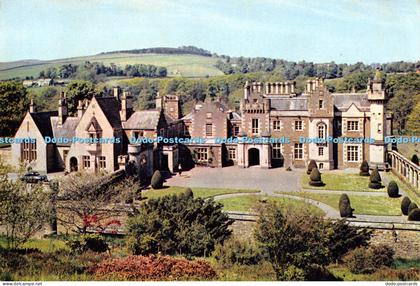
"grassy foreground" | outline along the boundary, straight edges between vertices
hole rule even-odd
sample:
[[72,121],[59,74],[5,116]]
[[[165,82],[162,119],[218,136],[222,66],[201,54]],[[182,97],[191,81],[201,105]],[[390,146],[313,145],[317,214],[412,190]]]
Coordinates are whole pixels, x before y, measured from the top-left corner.
[[224,210],[228,211],[249,212],[255,207],[258,203],[266,200],[276,202],[285,208],[289,208],[298,209],[308,208],[312,213],[320,215],[326,215],[322,210],[315,206],[302,201],[289,198],[273,197],[262,196],[254,195],[245,195],[243,196],[239,196],[217,200],[224,205]]
[[[353,195],[351,193],[347,193],[350,199],[352,209],[355,209],[354,214],[373,215],[379,215],[400,216],[401,214],[400,203],[401,205],[401,198],[390,198],[386,196]],[[333,194],[326,192],[325,194],[311,193],[302,191],[304,192],[296,192],[292,195],[313,199],[324,203],[338,210],[338,205],[341,194]],[[281,192],[275,192],[278,193],[283,193]]]
[[326,185],[319,187],[309,186],[309,175],[303,174],[302,179],[302,188],[305,189],[333,190],[338,191],[357,191],[361,192],[374,191],[384,191],[384,188],[377,190],[371,189],[368,187],[369,181],[369,177],[364,177],[357,174],[346,173],[331,172],[321,173],[322,180]]
[[[207,198],[225,194],[244,193],[258,193],[260,190],[244,189],[235,189],[213,188],[191,188],[195,197],[203,198]],[[152,189],[147,190],[142,193],[143,197],[147,199],[152,199],[157,198],[168,195],[180,194],[186,191],[186,187],[171,186],[165,188],[156,190]]]

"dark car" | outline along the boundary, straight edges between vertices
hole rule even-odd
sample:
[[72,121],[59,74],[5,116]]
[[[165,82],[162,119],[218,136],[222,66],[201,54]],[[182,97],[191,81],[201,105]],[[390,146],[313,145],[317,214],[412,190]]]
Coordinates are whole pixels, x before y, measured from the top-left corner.
[[47,181],[47,176],[45,175],[41,175],[37,172],[31,171],[33,172],[28,172],[20,178],[23,181],[29,183],[35,183]]

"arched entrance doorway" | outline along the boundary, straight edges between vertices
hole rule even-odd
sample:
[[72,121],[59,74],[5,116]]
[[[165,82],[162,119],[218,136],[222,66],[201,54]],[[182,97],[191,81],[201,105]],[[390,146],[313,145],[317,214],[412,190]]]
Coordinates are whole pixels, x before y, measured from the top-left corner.
[[70,172],[77,172],[78,170],[78,165],[77,158],[73,157],[71,157],[70,160]]
[[250,148],[248,151],[248,158],[249,166],[260,165],[260,154],[259,149],[255,148]]

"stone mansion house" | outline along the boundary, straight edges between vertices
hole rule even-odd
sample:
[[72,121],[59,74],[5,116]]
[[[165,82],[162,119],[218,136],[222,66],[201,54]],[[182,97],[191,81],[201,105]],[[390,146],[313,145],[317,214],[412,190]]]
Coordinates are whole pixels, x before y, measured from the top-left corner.
[[[175,171],[180,162],[183,169],[199,165],[219,167],[234,165],[246,168],[254,165],[264,168],[284,167],[303,168],[312,160],[316,161],[320,169],[358,168],[364,159],[372,166],[387,167],[385,136],[391,135],[391,116],[386,110],[387,98],[382,79],[375,78],[369,82],[366,93],[329,93],[322,79],[308,80],[304,93],[296,94],[294,82],[250,83],[245,84],[239,112],[232,111],[222,100],[198,102],[189,114],[182,116],[179,98],[173,95],[157,96],[155,109],[134,111],[131,93],[114,88],[113,96],[95,97],[88,101],[79,101],[76,114],[69,114],[67,98],[63,93],[58,103],[58,111],[36,112],[33,102],[16,134],[16,138],[35,138],[35,142],[12,144],[12,156],[16,165],[23,161],[29,163],[33,169],[45,172],[87,170],[112,172],[125,167],[131,162],[145,175],[150,176],[155,169]],[[161,142],[148,143],[132,142],[130,138],[155,138],[159,137],[206,138],[205,143],[165,144]],[[116,138],[114,142],[105,144],[76,142],[52,142],[45,140],[46,137],[57,138]],[[375,142],[330,142],[326,140],[300,142],[301,137],[324,139],[331,137],[339,139],[354,138],[373,138]],[[220,143],[216,138],[232,139],[255,138],[278,139],[287,137],[289,141],[255,140],[228,140]]]

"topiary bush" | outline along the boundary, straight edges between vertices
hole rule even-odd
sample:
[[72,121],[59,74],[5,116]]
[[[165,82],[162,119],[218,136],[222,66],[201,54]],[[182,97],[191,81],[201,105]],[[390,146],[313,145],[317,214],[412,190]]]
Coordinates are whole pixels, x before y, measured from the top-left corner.
[[163,178],[160,171],[158,170],[156,170],[153,175],[151,179],[151,185],[153,189],[158,189],[162,188],[163,184]]
[[369,188],[376,189],[378,189],[382,188],[381,179],[378,168],[377,166],[372,172],[370,176],[370,179]]
[[309,185],[314,186],[324,186],[324,184],[321,179],[321,174],[318,169],[319,168],[313,168],[310,174],[310,178]]
[[408,210],[411,203],[411,201],[408,197],[404,197],[402,201],[401,202],[401,210],[404,215],[408,215],[409,211]]
[[410,212],[414,209],[418,208],[417,204],[413,202],[411,202],[408,208],[408,214],[410,214]]
[[100,252],[105,252],[109,249],[108,245],[103,237],[97,234],[82,234],[84,235],[77,236],[71,239],[67,242],[67,245],[73,253],[81,253],[91,250],[89,251],[97,252],[102,253]]
[[369,166],[367,161],[365,160],[361,163],[359,175],[362,176],[368,176],[370,175],[369,170]]
[[419,165],[419,159],[417,155],[415,154],[414,153],[411,159],[411,160],[414,164]]
[[388,196],[392,198],[400,197],[399,196],[399,188],[396,182],[395,181],[391,181],[388,185],[387,190]]
[[353,217],[353,213],[354,209],[351,208],[350,200],[347,194],[342,194],[340,197],[339,201],[339,205],[340,215],[342,217],[349,217],[347,218]]
[[418,208],[414,208],[416,209],[412,209],[409,213],[408,216],[408,220],[411,221],[420,221],[420,209]]
[[309,164],[308,163],[307,173],[309,176],[314,168],[318,168],[318,167],[315,160],[311,160]]

